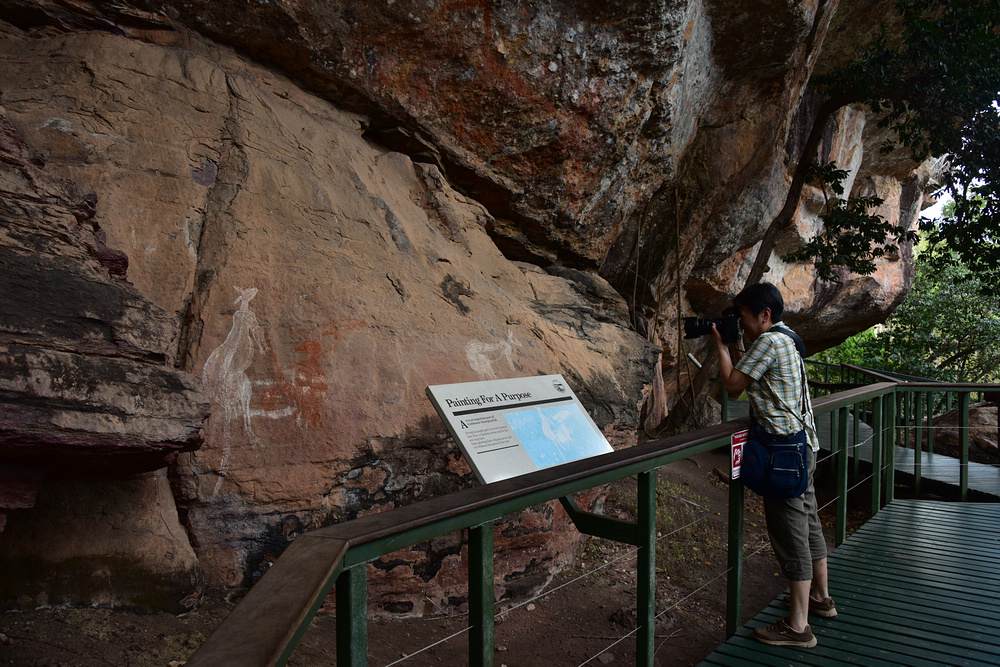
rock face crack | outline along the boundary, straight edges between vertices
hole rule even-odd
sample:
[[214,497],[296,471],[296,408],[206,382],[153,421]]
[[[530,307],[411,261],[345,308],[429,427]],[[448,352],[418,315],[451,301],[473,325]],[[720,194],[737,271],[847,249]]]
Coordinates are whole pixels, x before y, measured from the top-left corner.
[[206,207],[200,223],[194,249],[197,260],[195,265],[193,286],[181,318],[181,335],[177,357],[179,367],[195,373],[193,356],[201,337],[204,324],[202,313],[216,278],[216,268],[225,265],[230,250],[229,237],[237,232],[240,223],[232,214],[231,207],[245,185],[249,170],[248,158],[243,147],[242,130],[239,120],[241,95],[235,91],[236,86],[230,83],[231,76],[227,76],[227,86],[231,93],[229,114],[225,120],[220,158],[208,194]]

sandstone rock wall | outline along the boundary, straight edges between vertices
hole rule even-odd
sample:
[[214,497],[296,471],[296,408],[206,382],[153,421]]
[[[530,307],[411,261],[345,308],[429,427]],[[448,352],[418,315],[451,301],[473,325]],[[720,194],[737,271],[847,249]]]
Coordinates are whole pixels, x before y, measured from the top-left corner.
[[[172,368],[173,350],[179,329],[175,317],[147,299],[124,280],[128,257],[109,248],[96,217],[96,196],[45,169],[46,155],[31,148],[0,106],[0,534],[4,576],[0,580],[0,598],[7,604],[46,604],[51,601],[133,603],[183,611],[182,599],[201,590],[201,570],[180,522],[165,475],[143,474],[167,466],[181,452],[194,450],[202,443],[209,406],[196,377]],[[140,489],[159,498],[155,503],[132,503]]]
[[[683,363],[688,352],[710,360],[704,341],[680,341],[679,316],[715,316],[743,284],[762,232],[781,205],[816,99],[807,82],[828,48],[837,55],[857,37],[836,22],[853,3],[774,0],[747,11],[723,2],[387,2],[174,2],[66,3],[1,0],[0,91],[10,127],[47,176],[91,193],[92,218],[107,237],[103,246],[128,257],[127,279],[154,308],[136,321],[136,332],[167,323],[176,331],[156,358],[199,380],[212,411],[201,448],[177,455],[168,471],[178,510],[206,583],[231,586],[254,582],[299,532],[454,490],[474,482],[423,393],[426,385],[541,373],[563,373],[616,448],[686,411],[680,397],[703,392],[712,364],[697,376]],[[869,278],[845,275],[842,287],[817,283],[811,267],[772,260],[769,276],[788,296],[790,321],[817,350],[879,320],[904,296],[911,276],[906,248]],[[381,609],[401,614],[462,601],[462,536],[394,553],[372,569],[372,586]],[[823,142],[824,157],[850,169],[854,192],[881,194],[886,218],[911,223],[921,206],[921,175],[906,161],[873,162],[864,111],[843,109]],[[515,516],[498,529],[500,593],[513,596],[542,584],[571,557],[578,537],[555,504]],[[816,231],[819,193],[804,196],[794,228],[779,244],[779,255]],[[24,527],[0,535],[0,556],[23,552],[29,539]],[[702,421],[712,418],[713,403],[704,397],[688,407]],[[177,600],[196,590],[197,577],[173,588]]]
[[[207,583],[229,586],[252,582],[300,531],[436,495],[470,484],[471,475],[424,395],[426,385],[516,375],[561,372],[570,380],[612,442],[623,447],[635,441],[642,390],[655,360],[655,348],[628,329],[626,303],[596,275],[507,261],[487,235],[494,219],[482,205],[453,190],[438,168],[369,143],[361,136],[365,121],[220,48],[196,43],[183,51],[96,32],[34,38],[11,31],[1,47],[8,63],[1,86],[12,123],[47,160],[45,170],[98,192],[98,217],[111,245],[132,256],[129,278],[140,292],[175,312],[182,328],[170,351],[181,367],[198,375],[214,409],[203,448],[179,458],[170,471]],[[511,519],[510,538],[499,540],[503,576],[525,571],[541,584],[571,555],[577,539],[561,511],[546,507]],[[462,547],[460,538],[453,547],[422,545],[399,558],[413,574],[410,591],[398,569],[393,573],[394,589],[378,596],[385,609],[413,609],[413,600],[449,604],[445,577],[429,582]]]

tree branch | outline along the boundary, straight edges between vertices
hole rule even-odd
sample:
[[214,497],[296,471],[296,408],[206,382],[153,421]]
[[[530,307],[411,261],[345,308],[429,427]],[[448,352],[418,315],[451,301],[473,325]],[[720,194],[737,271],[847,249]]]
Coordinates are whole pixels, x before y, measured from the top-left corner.
[[810,166],[815,162],[819,146],[827,123],[836,111],[853,101],[843,97],[828,99],[820,106],[800,158],[796,166],[788,193],[783,207],[764,233],[746,284],[758,283],[768,268],[768,261],[781,232],[790,226],[794,218],[808,174]]
[[959,351],[937,364],[937,369],[942,370],[961,358],[966,357],[976,351],[977,347],[971,346]]

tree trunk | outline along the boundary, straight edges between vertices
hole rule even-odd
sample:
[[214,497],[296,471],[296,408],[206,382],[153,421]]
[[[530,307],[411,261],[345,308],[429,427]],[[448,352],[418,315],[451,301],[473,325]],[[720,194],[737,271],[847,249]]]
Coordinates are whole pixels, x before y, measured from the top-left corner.
[[819,146],[827,123],[837,110],[851,102],[842,98],[831,98],[822,103],[813,122],[810,133],[794,171],[792,181],[783,207],[764,233],[753,265],[745,285],[749,285],[759,282],[769,268],[768,261],[780,234],[791,225],[800,200],[810,166],[815,163]]

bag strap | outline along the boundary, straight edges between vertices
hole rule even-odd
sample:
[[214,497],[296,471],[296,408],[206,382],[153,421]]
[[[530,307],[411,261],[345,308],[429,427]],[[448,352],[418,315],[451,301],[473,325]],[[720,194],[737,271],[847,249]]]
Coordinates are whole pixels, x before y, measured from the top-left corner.
[[[800,361],[799,368],[802,379],[802,415],[804,416],[807,410],[806,396],[808,391],[808,381],[806,377],[804,364],[805,348],[804,342],[798,334],[782,325],[775,324],[767,331],[784,334],[790,338],[793,342],[799,355]],[[805,420],[800,415],[800,420],[805,427]]]

